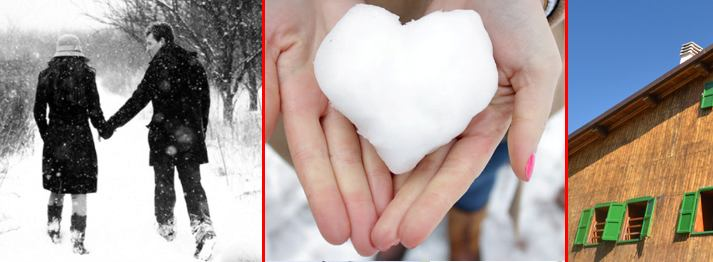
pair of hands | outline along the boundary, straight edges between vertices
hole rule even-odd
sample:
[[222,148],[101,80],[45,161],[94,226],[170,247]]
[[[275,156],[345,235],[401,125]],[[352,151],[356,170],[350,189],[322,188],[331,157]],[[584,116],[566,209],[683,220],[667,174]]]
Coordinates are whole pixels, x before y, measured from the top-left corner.
[[98,132],[100,137],[104,139],[109,139],[113,134],[115,130],[115,128],[107,122],[102,126],[103,127],[97,129]]
[[542,2],[535,0],[490,0],[484,1],[450,0],[432,0],[426,13],[438,10],[471,9],[479,13],[491,38],[499,76],[498,91],[488,107],[473,118],[463,134],[424,158],[415,169],[406,174],[393,177],[369,142],[359,136],[354,127],[343,115],[331,108],[318,86],[313,72],[313,59],[321,40],[347,11],[362,0],[331,1],[327,0],[269,0],[266,9],[266,50],[267,138],[271,136],[277,118],[282,114],[291,155],[320,232],[329,243],[340,244],[350,238],[359,255],[370,255],[399,243],[411,248],[424,241],[484,168],[498,144],[507,132],[510,158],[515,174],[522,180],[529,181],[536,148],[549,114],[555,88],[562,70],[562,61],[542,8]]

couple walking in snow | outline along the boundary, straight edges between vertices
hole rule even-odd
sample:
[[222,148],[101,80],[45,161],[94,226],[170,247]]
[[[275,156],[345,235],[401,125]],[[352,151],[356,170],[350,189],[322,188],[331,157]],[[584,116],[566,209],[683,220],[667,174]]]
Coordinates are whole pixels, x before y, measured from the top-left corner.
[[108,121],[104,119],[96,86],[94,69],[87,64],[88,60],[82,52],[80,41],[75,35],[64,35],[58,38],[55,55],[48,63],[48,67],[39,74],[34,112],[34,117],[44,143],[42,165],[43,187],[51,192],[47,208],[48,214],[48,236],[57,244],[61,239],[60,229],[64,194],[71,194],[73,207],[70,230],[74,253],[87,254],[84,243],[87,215],[86,194],[97,192],[97,158],[88,118],[104,139],[110,138],[116,129],[124,125],[135,116],[151,101],[153,108],[153,117],[147,127],[150,152],[149,164],[154,167],[155,183],[155,214],[159,234],[169,242],[175,238],[174,209],[176,198],[174,187],[174,169],[176,169],[183,189],[193,235],[196,242],[195,256],[200,259],[209,260],[215,239],[206,195],[200,181],[200,165],[208,162],[205,141],[210,101],[206,74],[195,53],[187,51],[176,44],[171,27],[165,23],[154,23],[146,29],[146,48],[152,59],[142,81],[129,99]]

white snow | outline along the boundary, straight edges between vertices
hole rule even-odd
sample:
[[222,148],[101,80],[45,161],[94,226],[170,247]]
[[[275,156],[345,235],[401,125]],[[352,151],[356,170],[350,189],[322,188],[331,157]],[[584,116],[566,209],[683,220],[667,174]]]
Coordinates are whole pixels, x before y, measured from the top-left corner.
[[316,54],[314,64],[316,78],[322,90],[334,107],[354,123],[359,133],[374,145],[378,153],[392,172],[399,174],[410,170],[427,154],[450,141],[464,130],[472,118],[489,104],[497,89],[497,75],[490,39],[478,14],[471,10],[458,10],[447,12],[434,12],[402,26],[397,16],[380,7],[358,4],[351,8],[337,23],[322,42]]
[[[63,241],[58,245],[52,244],[46,232],[48,191],[42,188],[41,171],[42,142],[38,138],[33,150],[27,156],[16,156],[8,161],[12,163],[0,187],[0,261],[197,261],[192,257],[196,247],[191,233],[183,194],[177,174],[175,178],[176,200],[175,210],[177,237],[173,242],[167,242],[157,234],[154,213],[154,171],[148,164],[147,124],[151,114],[151,109],[145,109],[140,115],[121,128],[108,140],[96,141],[97,135],[93,129],[99,165],[98,189],[97,193],[87,195],[88,214],[85,245],[91,253],[84,256],[75,255],[72,251],[69,236],[71,209],[71,197],[65,196],[62,226]],[[259,151],[241,148],[236,141],[223,137],[219,144],[215,141],[208,143],[209,163],[201,166],[202,184],[208,197],[211,215],[217,235],[217,241],[213,261],[259,261],[261,257],[261,176]],[[107,118],[117,111],[127,98],[104,92],[100,88],[100,96],[104,113]],[[248,95],[237,102],[241,106],[239,114],[250,115],[246,119],[254,119],[260,112],[246,112]],[[212,123],[208,132],[214,135],[230,133],[219,123]],[[255,132],[249,135],[260,137],[260,133]],[[221,114],[215,108],[211,114]],[[218,104],[215,95],[212,103]]]
[[[500,170],[490,198],[488,210],[488,217],[482,222],[482,238],[480,242],[484,260],[564,260],[564,210],[556,204],[565,180],[564,165],[565,132],[564,113],[562,109],[551,118],[547,125],[539,144],[536,154],[538,158],[530,182],[523,183],[518,180],[509,166]],[[517,183],[521,183],[520,205],[516,207],[519,211],[518,221],[513,221],[508,212]]]
[[[487,208],[488,215],[481,225],[480,247],[482,260],[564,260],[564,210],[556,205],[556,199],[564,183],[564,114],[561,110],[549,120],[536,153],[538,158],[531,181],[523,184],[518,208],[519,216],[517,222],[519,234],[515,234],[515,224],[508,212],[518,181],[508,164],[497,171],[496,183],[493,188]],[[276,152],[266,147],[266,260],[368,260],[372,258],[359,256],[349,242],[338,246],[334,246],[326,242],[319,233],[308,206],[306,198],[293,170]],[[404,260],[410,261],[423,260],[448,260],[447,222],[444,220],[424,243],[406,253]]]

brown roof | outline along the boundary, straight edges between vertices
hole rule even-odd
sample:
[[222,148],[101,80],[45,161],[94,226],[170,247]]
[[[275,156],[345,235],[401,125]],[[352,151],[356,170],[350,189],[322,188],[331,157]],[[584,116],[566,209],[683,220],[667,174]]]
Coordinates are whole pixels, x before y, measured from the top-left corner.
[[584,125],[568,136],[568,156],[570,156],[591,143],[603,138],[610,132],[621,126],[634,117],[655,107],[663,99],[678,89],[684,86],[689,82],[699,77],[706,76],[713,71],[711,67],[713,64],[713,44],[700,53],[675,67],[640,90],[625,99],[601,115]]

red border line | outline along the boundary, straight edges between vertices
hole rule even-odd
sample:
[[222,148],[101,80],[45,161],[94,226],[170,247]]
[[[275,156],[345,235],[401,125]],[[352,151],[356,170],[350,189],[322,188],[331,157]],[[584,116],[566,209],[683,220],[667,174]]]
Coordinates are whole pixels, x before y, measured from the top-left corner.
[[564,243],[565,261],[569,261],[568,242],[569,237],[568,236],[569,231],[568,224],[569,226],[568,219],[569,210],[568,205],[568,194],[569,196],[568,187],[568,166],[569,162],[568,153],[569,149],[568,142],[568,83],[568,2],[570,1],[565,1],[564,34],[564,50],[565,54],[564,65],[564,81],[565,97],[564,95],[565,103],[565,156],[564,154],[565,162],[565,168],[564,172],[565,178],[565,187],[564,197],[565,211],[564,218],[565,224]]
[[265,244],[266,239],[265,236],[265,231],[266,227],[265,218],[265,177],[265,154],[266,132],[265,128],[266,124],[265,116],[266,112],[265,107],[266,103],[265,82],[265,18],[265,0],[262,0],[262,67],[262,111],[262,133],[262,200],[262,240],[261,238],[262,246],[262,261],[266,261]]

